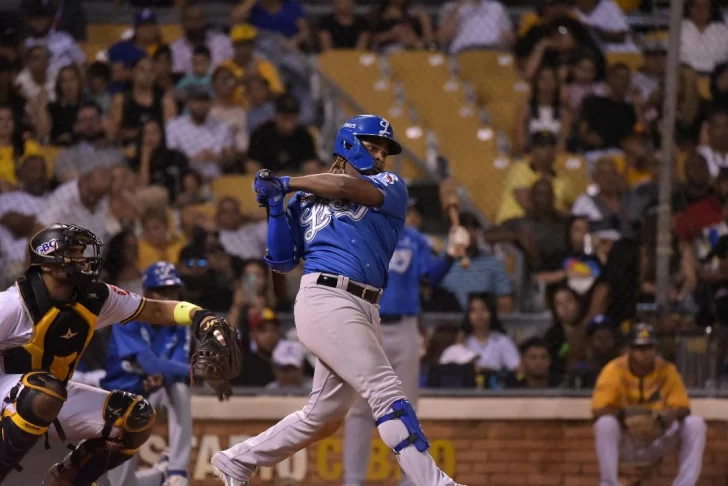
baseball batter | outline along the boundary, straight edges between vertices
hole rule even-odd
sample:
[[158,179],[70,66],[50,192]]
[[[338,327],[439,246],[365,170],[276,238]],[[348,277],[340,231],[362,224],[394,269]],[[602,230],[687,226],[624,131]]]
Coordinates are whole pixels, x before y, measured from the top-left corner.
[[[271,466],[338,429],[355,400],[361,396],[368,402],[382,439],[394,452],[405,473],[416,486],[452,486],[457,484],[439,469],[428,452],[429,445],[410,402],[382,347],[378,302],[388,279],[388,266],[405,224],[407,187],[395,174],[383,171],[387,156],[401,153],[401,147],[394,139],[392,128],[387,120],[374,115],[359,115],[348,120],[336,135],[332,173],[301,177],[274,177],[265,171],[258,172],[254,185],[259,202],[269,205],[268,265],[277,272],[290,272],[304,259],[304,273],[294,309],[298,338],[318,357],[311,396],[303,410],[293,413],[263,433],[214,455],[211,462],[227,486],[246,486],[258,466]],[[283,202],[285,193],[296,191],[286,211]]]
[[221,325],[210,312],[185,302],[151,300],[97,281],[101,263],[101,242],[91,231],[75,225],[53,224],[38,233],[29,240],[30,267],[14,286],[0,293],[0,396],[3,400],[2,407],[0,454],[0,483],[16,468],[29,450],[44,436],[78,443],[71,453],[50,469],[42,484],[50,486],[71,484],[81,486],[91,485],[104,473],[130,459],[150,435],[156,414],[149,402],[141,396],[117,390],[110,392],[69,381],[80,357],[97,328],[138,319],[155,324],[204,325],[206,329]]
[[[419,395],[419,342],[418,319],[420,312],[420,281],[425,278],[432,285],[437,285],[446,274],[458,254],[458,246],[468,247],[470,234],[461,227],[453,227],[448,242],[447,255],[441,259],[434,259],[425,237],[412,227],[405,226],[402,236],[399,240],[389,265],[388,285],[381,298],[380,309],[382,344],[385,354],[402,384],[406,397],[415,409]],[[344,486],[364,486],[371,443],[371,429],[374,423],[371,409],[365,400],[360,398],[355,403],[347,416],[344,426],[344,446],[343,450]],[[401,481],[401,486],[413,484],[406,476]]]
[[[101,386],[108,390],[117,389],[148,397],[149,402],[157,409],[164,404],[168,412],[169,444],[169,463],[164,486],[188,486],[187,471],[189,465],[192,434],[191,395],[188,382],[189,378],[190,333],[187,327],[153,326],[139,320],[134,320],[123,326],[113,326],[107,353],[106,377],[101,380]],[[158,262],[148,267],[143,274],[142,282],[145,298],[165,301],[178,300],[182,282],[174,265],[166,262]],[[137,457],[130,460],[107,473],[111,486],[159,486],[162,482],[164,472],[154,467],[137,473]],[[149,390],[149,380],[160,377],[157,391]]]

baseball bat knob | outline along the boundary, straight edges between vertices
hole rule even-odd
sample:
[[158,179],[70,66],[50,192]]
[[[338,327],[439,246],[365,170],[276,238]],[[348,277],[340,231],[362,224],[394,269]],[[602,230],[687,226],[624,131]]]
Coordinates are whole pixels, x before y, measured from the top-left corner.
[[270,170],[266,169],[260,169],[257,174],[258,178],[264,180],[268,180],[272,179],[272,174]]

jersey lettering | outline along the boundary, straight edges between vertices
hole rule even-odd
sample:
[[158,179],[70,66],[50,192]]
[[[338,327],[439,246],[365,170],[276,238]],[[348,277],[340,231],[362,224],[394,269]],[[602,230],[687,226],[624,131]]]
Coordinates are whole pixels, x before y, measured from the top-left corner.
[[122,296],[128,296],[129,294],[130,293],[120,288],[110,284],[108,284],[108,287],[113,291],[118,294]]
[[311,206],[304,209],[301,213],[299,220],[301,227],[305,229],[304,234],[305,241],[309,242],[313,241],[319,231],[327,227],[332,220],[332,217],[339,218],[346,217],[353,221],[359,221],[365,216],[368,211],[368,207],[353,203],[349,203],[337,200],[326,203],[318,202]]
[[399,274],[403,274],[407,272],[412,262],[413,258],[413,250],[409,248],[401,248],[394,251],[392,259],[390,261],[389,270]]

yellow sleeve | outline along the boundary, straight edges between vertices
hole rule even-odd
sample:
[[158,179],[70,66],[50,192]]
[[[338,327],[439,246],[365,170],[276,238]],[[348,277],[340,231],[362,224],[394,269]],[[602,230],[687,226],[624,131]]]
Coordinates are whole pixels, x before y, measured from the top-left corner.
[[277,70],[274,65],[267,61],[263,61],[259,63],[258,69],[262,77],[263,77],[268,81],[271,91],[275,93],[282,93],[285,91],[284,87]]
[[665,404],[668,409],[674,410],[684,408],[689,408],[690,404],[688,394],[682,379],[675,366],[671,364],[666,371],[666,379],[664,387]]
[[530,186],[533,182],[533,177],[530,169],[525,162],[517,162],[509,167],[503,186],[503,191],[498,212],[495,223],[499,224],[509,219],[523,216],[525,213],[513,194],[516,189]]
[[33,155],[44,155],[42,150],[39,144],[32,140],[26,140],[24,147],[24,156]]
[[621,399],[620,386],[618,376],[618,372],[614,366],[607,365],[602,370],[597,380],[592,396],[592,410],[597,410],[610,407],[613,408],[622,408],[623,404]]

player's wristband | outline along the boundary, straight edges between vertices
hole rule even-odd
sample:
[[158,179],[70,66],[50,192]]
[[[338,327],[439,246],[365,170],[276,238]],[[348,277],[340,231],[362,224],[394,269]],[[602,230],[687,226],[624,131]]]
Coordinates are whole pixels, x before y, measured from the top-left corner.
[[282,197],[276,201],[269,199],[269,213],[270,217],[278,217],[283,215],[285,211],[284,210],[283,198]]
[[198,309],[194,314],[192,321],[192,329],[195,336],[199,339],[201,338],[200,333],[200,328],[202,321],[208,317],[215,317],[215,315],[212,311],[205,309]]
[[201,309],[200,307],[195,305],[188,302],[181,301],[176,304],[174,311],[174,320],[176,324],[184,326],[189,326],[193,323],[192,312]]
[[282,176],[278,178],[278,179],[284,194],[286,194],[290,192],[290,176]]

